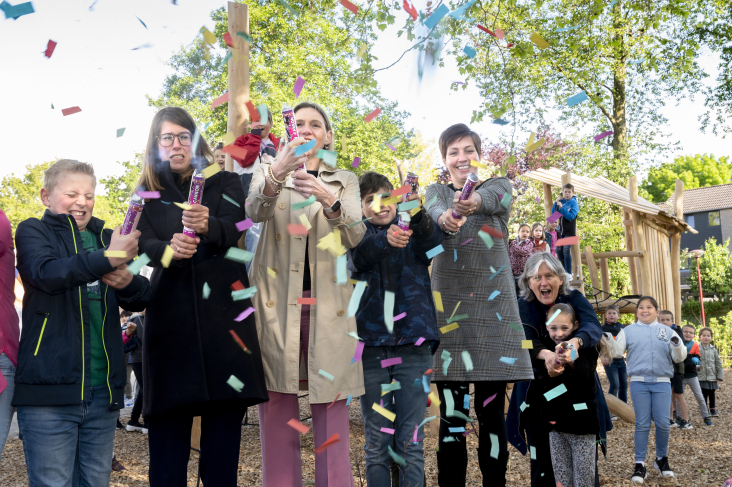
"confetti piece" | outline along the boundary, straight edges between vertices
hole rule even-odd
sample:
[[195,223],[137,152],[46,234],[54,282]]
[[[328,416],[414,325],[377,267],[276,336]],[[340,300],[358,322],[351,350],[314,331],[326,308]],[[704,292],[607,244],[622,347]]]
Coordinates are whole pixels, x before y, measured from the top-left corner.
[[323,163],[331,167],[336,167],[337,161],[337,153],[334,151],[324,149],[320,149],[317,153],[317,157],[321,159]]
[[245,40],[247,42],[252,43],[253,39],[249,34],[243,31],[239,31],[235,34]]
[[240,282],[242,281],[238,280],[237,281],[231,284],[230,288],[235,291],[245,289],[245,286]]
[[68,108],[62,110],[62,116],[66,116],[77,113],[81,111],[80,107],[76,106]]
[[498,459],[499,455],[499,440],[497,435],[493,433],[489,433],[489,434],[491,445],[490,457],[494,459]]
[[365,342],[361,341],[360,340],[357,344],[356,350],[354,354],[354,356],[352,360],[352,363],[361,361],[362,357],[362,354],[365,346]]
[[299,75],[293,87],[293,91],[295,95],[296,98],[298,98],[305,84],[305,79],[300,76]]
[[544,394],[545,397],[547,401],[550,401],[563,394],[567,392],[567,388],[564,384],[560,384],[560,385],[556,387],[545,393]]
[[462,351],[461,355],[466,371],[470,371],[474,368],[473,364],[472,359],[469,352],[467,351]]
[[457,262],[457,252],[455,248],[454,251],[454,262]]
[[494,290],[489,297],[488,300],[492,300],[497,296],[501,294],[501,292],[497,290]]
[[580,28],[580,26],[572,26],[568,27],[560,28],[555,29],[555,32],[559,33],[561,32],[565,32],[573,30]]
[[229,332],[237,344],[242,348],[244,352],[251,355],[252,353],[246,346],[244,343],[234,330],[229,330]]
[[474,239],[470,238],[466,240],[459,245],[461,246],[465,245],[467,244],[473,240]]
[[[504,208],[508,208],[508,206],[510,203],[512,198],[510,194],[508,198],[502,197],[501,200],[501,204]],[[501,196],[505,196],[505,193],[504,195]],[[511,164],[511,162],[508,163]],[[513,157],[515,156],[510,156]]]
[[381,113],[381,109],[380,108],[376,108],[376,109],[366,116],[364,118],[365,123],[369,123]]
[[543,50],[551,46],[549,44],[546,40],[543,39],[541,35],[537,33],[532,33],[529,39],[538,47]]
[[415,346],[420,346],[425,340],[425,338],[424,337],[420,337],[415,343]]
[[159,191],[139,191],[136,193],[140,198],[147,199],[158,199],[161,197]]
[[489,279],[489,281],[491,280],[507,266],[505,264],[498,269],[498,270],[493,273]]
[[202,174],[206,179],[221,171],[221,170],[218,164],[212,164],[208,166],[208,167],[201,171]]
[[396,416],[396,414],[382,407],[375,403],[372,405],[372,409],[375,411],[388,419],[393,422]]
[[393,380],[392,383],[388,384],[381,384],[382,394],[382,396],[389,392],[399,390],[401,390],[401,385],[399,381],[397,381]]
[[401,357],[398,357],[394,358],[382,360],[381,361],[381,367],[384,368],[391,366],[402,364],[402,359]]
[[351,401],[353,397],[352,395],[349,395],[346,402],[346,406],[349,406]]
[[338,433],[336,433],[333,435],[325,442],[318,447],[314,449],[315,454],[319,454],[329,447],[341,441]]
[[390,334],[393,333],[393,329],[394,323],[393,314],[395,299],[395,293],[391,291],[385,291],[384,304],[384,319],[387,330]]
[[533,349],[533,344],[532,340],[522,340],[522,349]]
[[[413,200],[407,202],[398,204],[398,210],[399,212],[403,212],[419,207],[419,203],[421,203],[417,200]],[[383,206],[387,206],[386,201]]]
[[436,309],[437,311],[444,312],[443,303],[442,304],[441,293],[438,291],[433,291],[433,295]]
[[358,167],[359,166],[361,162],[361,158],[359,157],[354,157],[353,161],[351,164],[351,165],[354,169]]
[[354,15],[358,13],[359,7],[347,0],[340,0],[341,5],[345,8],[352,12]]
[[237,378],[233,375],[232,374],[228,380],[227,379],[227,384],[231,386],[232,388],[238,392],[241,392],[244,386],[244,383],[242,382]]
[[546,221],[549,223],[553,223],[563,216],[557,211],[556,211],[550,215],[550,216],[546,218]]
[[470,165],[474,167],[476,167],[480,169],[488,169],[488,166],[479,162],[480,161],[471,160]]
[[210,286],[206,283],[204,283],[202,294],[203,299],[208,299],[210,295],[211,291]]
[[475,57],[477,53],[472,47],[468,46],[464,46],[463,51],[469,59],[471,59]]
[[526,149],[527,152],[529,153],[533,152],[539,148],[546,142],[546,138],[542,138],[532,144],[527,144]]
[[[393,320],[396,321],[401,319],[405,317],[406,317],[407,313],[405,312],[402,313],[394,317]],[[345,257],[345,254],[344,256],[341,257]]]
[[189,210],[193,207],[190,204],[186,203],[173,202],[173,204],[183,209],[184,210]]
[[527,408],[530,406],[524,402],[523,401],[520,407],[521,412],[522,412]]
[[301,423],[298,419],[294,418],[289,421],[288,420],[287,426],[288,425],[302,434],[306,434],[309,430],[310,428],[307,426]]
[[506,235],[505,234],[489,226],[484,224],[480,231],[482,231],[489,234],[491,236],[497,238],[502,238]]
[[470,396],[469,394],[465,394],[464,396],[463,405],[463,409],[468,410],[469,410],[470,400]]
[[318,373],[324,377],[332,381],[334,380],[334,376],[331,374],[321,369],[319,369]]
[[224,152],[229,154],[234,157],[241,159],[246,159],[248,152],[243,147],[239,147],[232,144],[224,146],[221,150]]
[[464,19],[468,10],[475,4],[477,0],[471,0],[465,4],[460,7],[449,13],[449,16],[458,20]]
[[395,432],[395,430],[391,428],[382,427],[380,430],[382,432],[393,435]]
[[50,58],[51,58],[57,44],[54,40],[49,40],[47,44],[47,48],[45,52],[44,53],[45,57]]
[[567,104],[570,108],[571,107],[588,100],[589,99],[585,91],[583,91],[579,93],[568,98],[567,99]]
[[579,243],[579,236],[570,236],[572,237],[568,237],[562,238],[557,240],[556,245],[557,247],[561,246],[565,246],[574,245]]
[[356,313],[362,296],[366,286],[366,281],[358,281],[355,286],[353,293],[349,302],[348,311],[348,317],[353,317]]
[[137,258],[125,269],[133,275],[137,275],[143,266],[144,266],[150,262],[150,258],[144,253]]
[[[146,25],[139,17],[135,16],[139,22],[143,25],[146,30],[149,28]],[[215,41],[215,36],[214,39]]]
[[629,61],[628,64],[633,65],[641,64],[644,60],[645,59],[636,59],[638,60]]
[[513,365],[517,359],[518,358],[505,357],[501,357],[499,360],[499,361],[507,364],[508,365]]
[[440,330],[441,333],[444,334],[459,328],[459,326],[457,323],[453,323],[446,326],[441,327]]
[[425,19],[424,24],[428,29],[433,29],[437,24],[441,20],[449,13],[449,8],[445,4],[441,4],[430,16]]
[[416,21],[418,17],[417,9],[406,0],[404,0],[403,3],[404,10],[412,16],[413,21],[417,22]]
[[308,235],[308,230],[305,225],[299,224],[287,224],[287,228],[288,232],[291,236],[300,235]]
[[406,460],[402,457],[393,451],[393,450],[390,445],[386,448],[388,448],[388,452],[394,462],[402,466],[406,466]]
[[0,9],[4,10],[5,19],[12,18],[10,19],[17,20],[21,16],[33,13],[35,12],[31,2],[20,4],[13,6],[4,1],[0,5]]
[[489,234],[481,230],[478,233],[479,236],[483,241],[489,250],[492,248],[494,244],[493,240]]
[[292,204],[291,206],[293,210],[298,210],[306,207],[316,202],[316,199],[314,195],[311,195],[309,198],[301,202],[297,202]]
[[252,227],[254,224],[250,218],[248,218],[244,220],[236,223],[236,226],[237,230],[242,231],[246,230]]
[[432,259],[434,256],[439,255],[439,254],[444,252],[444,248],[441,244],[426,252],[426,255],[428,259]]
[[230,101],[230,95],[228,91],[227,92],[223,94],[214,100],[211,105],[211,109],[213,109],[217,107],[222,104]]
[[534,446],[530,446],[530,458],[531,460],[535,460],[536,458],[536,449]]
[[297,298],[297,304],[300,305],[316,305],[316,299],[318,298],[306,298],[300,297],[302,298]]
[[498,313],[496,312],[497,317],[500,322],[502,320],[502,316]]
[[453,316],[448,319],[447,320],[447,324],[450,325],[448,324],[464,319],[466,319],[470,316],[467,314],[460,314],[462,315]]
[[103,253],[104,257],[113,258],[127,258],[127,252],[125,251],[115,251],[105,250]]
[[233,247],[230,247],[227,251],[224,257],[226,259],[232,260],[240,263],[244,263],[249,262],[253,259],[254,255],[252,252],[247,251]]
[[326,409],[330,409],[336,402],[341,395],[341,393],[339,392],[333,402],[329,405],[328,405]]
[[238,207],[241,207],[241,205],[233,199],[227,195],[223,193],[222,194],[222,198],[234,205]]
[[461,433],[465,431],[465,428],[463,427],[448,427],[449,432],[452,433]]
[[560,308],[559,310],[558,308],[548,320],[545,325],[549,325],[561,312]]
[[294,153],[296,157],[302,156],[303,155],[310,150],[315,147],[316,139],[312,138],[309,142],[296,147]]
[[606,131],[599,134],[593,137],[594,141],[594,142],[598,142],[603,139],[615,133],[611,130],[610,131]]
[[586,403],[581,403],[577,404],[573,404],[574,410],[576,411],[583,410],[587,410],[588,408]]
[[493,394],[493,395],[487,398],[483,403],[483,407],[485,408],[491,401],[497,397],[497,394]]
[[251,297],[256,294],[257,290],[256,286],[251,286],[251,287],[243,290],[237,291],[232,291],[231,295],[233,300],[235,301],[252,298]]
[[249,315],[256,311],[256,309],[252,307],[249,307],[235,318],[235,321],[240,322],[247,318]]
[[160,260],[161,264],[164,268],[168,268],[174,255],[174,252],[170,245],[166,245],[164,252]]
[[401,196],[411,191],[412,189],[410,184],[405,184],[405,185],[391,192],[391,196]]
[[222,37],[225,43],[228,47],[234,47],[233,41],[230,33],[229,32],[225,32]]

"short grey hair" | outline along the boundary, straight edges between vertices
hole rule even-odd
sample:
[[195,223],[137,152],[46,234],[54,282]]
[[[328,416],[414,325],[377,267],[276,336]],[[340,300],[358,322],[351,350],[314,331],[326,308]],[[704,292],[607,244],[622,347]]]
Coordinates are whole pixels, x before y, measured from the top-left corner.
[[534,293],[529,286],[529,279],[537,275],[541,264],[545,263],[551,271],[562,279],[562,285],[558,293],[566,295],[569,294],[569,288],[571,277],[565,270],[560,261],[549,252],[537,252],[528,259],[525,265],[524,270],[519,277],[518,283],[520,291],[520,297],[522,297],[527,301],[532,301],[535,297]]
[[43,188],[50,193],[55,187],[64,174],[71,173],[85,174],[92,177],[94,186],[96,187],[97,181],[92,164],[69,159],[60,159],[50,166],[44,173]]

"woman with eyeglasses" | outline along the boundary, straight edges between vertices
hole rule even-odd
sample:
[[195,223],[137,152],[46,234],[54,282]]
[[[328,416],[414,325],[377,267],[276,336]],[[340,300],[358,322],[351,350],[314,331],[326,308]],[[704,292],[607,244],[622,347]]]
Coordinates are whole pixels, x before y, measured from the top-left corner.
[[[201,416],[201,439],[200,472],[205,485],[236,486],[241,436],[241,423],[247,408],[268,399],[254,317],[250,314],[242,319],[242,313],[251,307],[251,299],[237,299],[232,290],[250,287],[244,262],[225,258],[228,250],[235,249],[242,233],[235,224],[246,219],[243,193],[239,177],[236,173],[218,172],[205,180],[201,204],[182,209],[188,201],[192,173],[214,163],[211,151],[202,136],[195,142],[196,125],[190,115],[182,108],[166,107],[157,112],[151,126],[138,190],[160,191],[160,198],[147,200],[139,222],[139,255],[146,254],[154,270],[151,277],[153,297],[146,310],[143,341],[143,416],[148,424],[150,457],[149,480],[151,486],[186,486],[192,423],[194,416]],[[172,252],[172,258],[167,266],[161,262],[168,246]],[[195,238],[183,234],[184,225],[197,233]]]
[[[427,188],[425,199],[431,216],[445,233],[442,245],[445,251],[434,257],[432,268],[432,289],[440,292],[444,310],[437,318],[444,320],[440,326],[457,325],[456,329],[441,333],[440,351],[434,355],[434,378],[441,401],[441,416],[438,452],[438,485],[443,486],[465,485],[468,457],[465,435],[449,431],[464,426],[469,429],[463,416],[448,414],[448,403],[453,402],[455,412],[467,416],[470,408],[464,397],[470,394],[469,385],[474,384],[474,404],[479,426],[479,446],[477,454],[484,486],[504,486],[508,455],[503,399],[507,383],[533,378],[528,352],[520,347],[523,336],[516,302],[515,285],[509,261],[507,227],[511,204],[512,186],[506,177],[495,177],[481,182],[477,177],[477,168],[470,163],[481,158],[481,141],[479,136],[463,123],[447,128],[440,136],[439,149],[452,180],[450,185],[434,183]],[[461,199],[463,192],[474,183],[474,189],[469,199]],[[486,227],[490,228],[489,233],[481,232]]]
[[[562,373],[565,366],[569,368],[583,350],[597,345],[602,337],[602,328],[593,307],[580,291],[569,288],[571,277],[557,258],[547,252],[540,252],[532,255],[527,261],[518,281],[520,296],[518,300],[520,314],[526,339],[532,341],[532,347],[528,351],[535,366],[534,375],[555,377]],[[509,440],[520,451],[525,454],[528,446],[531,450],[531,487],[556,487],[552,465],[549,442],[549,432],[545,429],[541,414],[540,398],[535,397],[539,388],[533,388],[530,382],[519,382],[513,389],[507,420]],[[579,324],[575,337],[568,341],[570,353],[563,353],[559,346],[553,350],[547,349],[540,337],[546,333],[546,324],[552,317],[546,314],[554,304],[568,304],[573,308]],[[612,427],[599,380],[596,375],[596,396],[601,439],[605,437],[605,432]],[[601,442],[604,452],[605,443]]]

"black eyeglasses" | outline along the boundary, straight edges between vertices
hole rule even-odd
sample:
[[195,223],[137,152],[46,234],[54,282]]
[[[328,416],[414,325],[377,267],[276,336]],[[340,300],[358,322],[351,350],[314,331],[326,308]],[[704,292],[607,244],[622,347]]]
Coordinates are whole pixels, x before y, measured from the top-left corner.
[[161,146],[166,147],[172,146],[176,137],[178,138],[180,145],[185,146],[190,146],[192,142],[192,138],[190,133],[185,132],[180,134],[163,134],[160,136],[158,136],[159,142]]

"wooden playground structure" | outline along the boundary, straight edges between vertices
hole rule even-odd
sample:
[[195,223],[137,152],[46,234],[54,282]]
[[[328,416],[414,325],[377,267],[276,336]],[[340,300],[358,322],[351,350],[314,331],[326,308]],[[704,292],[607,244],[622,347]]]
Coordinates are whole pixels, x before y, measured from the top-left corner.
[[[551,187],[561,187],[569,182],[575,187],[575,193],[594,198],[620,206],[623,210],[625,230],[625,248],[614,251],[593,253],[591,246],[586,246],[583,252],[578,244],[572,245],[573,278],[572,287],[585,293],[582,264],[587,266],[594,296],[588,296],[597,312],[602,312],[609,304],[618,304],[621,313],[635,313],[638,298],[643,295],[650,295],[656,298],[661,308],[672,310],[677,317],[681,316],[680,248],[681,232],[699,233],[683,220],[683,182],[676,179],[674,216],[639,196],[636,176],[629,177],[627,189],[603,177],[590,178],[553,169],[541,169],[525,173],[523,177],[539,181],[543,184],[545,215],[549,218],[554,200]],[[612,258],[627,259],[631,280],[632,296],[614,296],[610,291],[610,278],[608,260]]]

